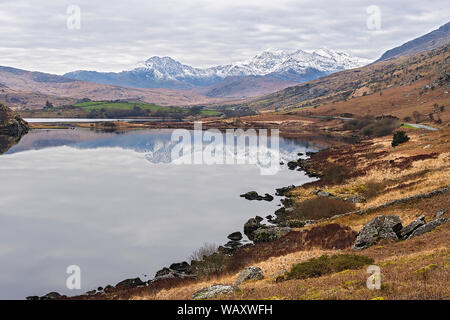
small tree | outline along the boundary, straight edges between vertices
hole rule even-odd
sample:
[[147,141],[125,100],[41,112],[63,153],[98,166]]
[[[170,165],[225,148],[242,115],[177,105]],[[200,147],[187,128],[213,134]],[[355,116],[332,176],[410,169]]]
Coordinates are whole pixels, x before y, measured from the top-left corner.
[[49,101],[47,99],[44,109],[50,109],[54,108],[53,104]]
[[409,141],[410,139],[406,134],[404,131],[398,131],[394,133],[392,143],[392,147],[394,147],[398,146],[398,145]]

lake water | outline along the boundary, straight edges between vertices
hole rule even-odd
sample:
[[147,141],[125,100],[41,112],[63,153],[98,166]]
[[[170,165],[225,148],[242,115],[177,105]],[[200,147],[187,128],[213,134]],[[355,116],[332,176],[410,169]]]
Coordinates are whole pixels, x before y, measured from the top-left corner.
[[[77,295],[100,286],[116,283],[127,278],[139,277],[143,280],[151,280],[157,270],[172,263],[187,260],[191,253],[205,243],[225,244],[229,233],[243,230],[243,225],[250,217],[272,215],[280,201],[280,196],[272,202],[247,201],[238,195],[253,190],[274,195],[275,188],[293,184],[297,185],[310,181],[303,172],[291,171],[282,165],[276,175],[262,175],[256,165],[180,165],[151,162],[159,157],[163,160],[172,130],[150,130],[129,132],[124,134],[102,133],[80,129],[68,130],[34,130],[0,157],[0,299],[22,299],[30,295],[42,295],[54,290],[69,295]],[[304,142],[280,138],[280,151],[284,160],[297,159],[297,153],[319,148]],[[81,269],[82,290],[68,290],[66,286],[66,267],[77,264]]]

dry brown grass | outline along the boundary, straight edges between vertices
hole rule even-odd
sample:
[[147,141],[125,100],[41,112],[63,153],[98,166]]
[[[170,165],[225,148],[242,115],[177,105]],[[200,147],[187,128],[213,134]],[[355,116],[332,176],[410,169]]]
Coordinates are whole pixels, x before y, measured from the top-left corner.
[[[300,251],[278,257],[274,257],[254,265],[260,267],[266,276],[263,280],[246,282],[240,286],[241,291],[235,294],[222,296],[216,299],[300,299],[371,299],[379,297],[386,299],[450,299],[450,292],[448,288],[450,277],[450,250],[448,246],[450,241],[450,225],[447,224],[432,232],[411,240],[394,243],[381,243],[362,252],[365,256],[375,259],[375,264],[381,268],[382,282],[381,290],[369,290],[366,286],[366,281],[369,275],[365,269],[357,270],[347,270],[342,272],[315,278],[300,280],[290,280],[276,283],[275,279],[280,275],[280,271],[288,270],[294,265],[312,258],[316,258],[324,254],[353,253],[351,249],[341,250],[328,250],[314,249],[306,251]],[[133,299],[191,299],[193,292],[216,283],[231,284],[237,279],[238,273],[226,276],[175,288],[162,290],[157,293],[134,296]],[[425,276],[417,270],[434,264],[438,267],[430,267],[426,272]]]

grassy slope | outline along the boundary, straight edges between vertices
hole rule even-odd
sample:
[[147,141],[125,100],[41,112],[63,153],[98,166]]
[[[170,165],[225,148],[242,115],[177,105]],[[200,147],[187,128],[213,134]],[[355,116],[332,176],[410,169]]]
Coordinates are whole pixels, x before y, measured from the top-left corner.
[[[380,91],[390,89],[396,91],[404,91],[405,87],[412,86],[420,87],[429,84],[437,79],[444,72],[449,73],[450,61],[449,45],[424,53],[420,53],[413,56],[400,58],[390,61],[385,61],[359,68],[340,72],[280,91],[248,102],[249,106],[260,109],[293,109],[305,106],[316,106],[328,104],[342,113],[347,111],[342,111],[333,105],[340,103],[348,107],[352,106],[345,101],[372,95],[378,95]],[[376,106],[370,105],[374,102],[373,98],[361,100],[369,102],[369,106],[364,107],[360,104],[355,110],[363,111]],[[389,103],[387,110],[391,112],[396,109],[404,106],[400,103],[392,105],[391,99],[386,99]],[[409,92],[400,92],[406,96]],[[380,113],[379,110],[373,110],[374,113]]]
[[[265,272],[265,278],[260,281],[251,281],[240,285],[240,291],[233,294],[215,297],[219,299],[406,299],[450,299],[448,288],[450,277],[450,222],[428,233],[410,240],[396,242],[382,241],[366,250],[354,252],[349,246],[339,250],[333,249],[333,241],[340,241],[335,236],[316,232],[316,240],[310,237],[299,237],[298,241],[310,241],[293,248],[279,249],[286,245],[293,246],[287,242],[287,237],[293,239],[292,235],[300,232],[295,232],[277,241],[266,243],[253,250],[246,260],[245,266],[254,265],[259,267]],[[319,154],[313,157],[318,171],[334,162],[345,163],[350,160],[353,166],[348,178],[342,184],[324,185],[320,182],[307,184],[292,191],[291,196],[296,203],[312,197],[309,192],[316,189],[326,190],[338,195],[360,195],[368,182],[384,182],[383,187],[370,197],[366,203],[360,204],[360,208],[372,207],[393,200],[441,188],[450,184],[450,128],[444,128],[437,132],[406,128],[412,140],[395,148],[390,147],[390,137],[376,139],[357,145],[336,147],[326,151],[325,158]],[[348,270],[315,278],[277,282],[276,279],[283,270],[289,270],[293,265],[324,254],[332,255],[341,253],[358,254],[370,257],[375,260],[374,264],[381,268],[382,282],[381,290],[369,290],[366,286],[366,281],[369,275],[365,267],[358,270]],[[318,224],[303,228],[306,233],[338,224],[357,232],[366,223],[378,215],[399,215],[404,226],[423,214],[428,222],[434,218],[435,213],[442,208],[450,209],[450,193],[445,193],[431,198],[409,201],[359,215],[355,214],[331,220],[322,220]],[[195,291],[216,283],[232,284],[236,280],[239,272],[232,272],[211,278],[194,281],[171,283],[151,292],[148,288],[133,289],[104,295],[96,298],[112,299],[190,299]],[[443,216],[450,217],[449,211]],[[424,155],[430,157],[422,161]],[[243,252],[242,257],[247,255]]]

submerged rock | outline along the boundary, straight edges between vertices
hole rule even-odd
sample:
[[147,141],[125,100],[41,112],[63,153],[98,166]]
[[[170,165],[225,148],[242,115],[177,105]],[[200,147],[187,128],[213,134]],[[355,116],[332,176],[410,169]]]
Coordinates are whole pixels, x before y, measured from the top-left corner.
[[251,191],[241,195],[239,196],[242,197],[248,200],[256,200],[261,201],[263,200],[267,201],[271,201],[275,198],[269,194],[266,193],[264,196],[259,195],[256,191]]
[[377,242],[382,239],[400,240],[398,235],[402,229],[402,225],[401,221],[399,217],[395,215],[386,215],[388,216],[379,215],[364,226],[358,234],[355,242],[352,248],[356,250],[361,250],[369,247]]
[[234,232],[230,234],[226,237],[229,239],[233,241],[238,241],[242,240],[243,237],[241,232]]
[[234,286],[230,285],[216,284],[213,285],[199,290],[193,294],[192,299],[195,300],[203,300],[212,298],[219,295],[233,293],[233,292],[238,290],[238,288]]
[[260,280],[264,278],[264,274],[262,270],[258,267],[250,266],[244,270],[239,274],[238,278],[235,283],[235,286],[239,286],[242,283],[246,281],[253,280]]
[[251,191],[249,192],[248,192],[244,194],[240,195],[240,197],[243,197],[248,200],[257,200],[259,196],[257,192],[255,191]]

